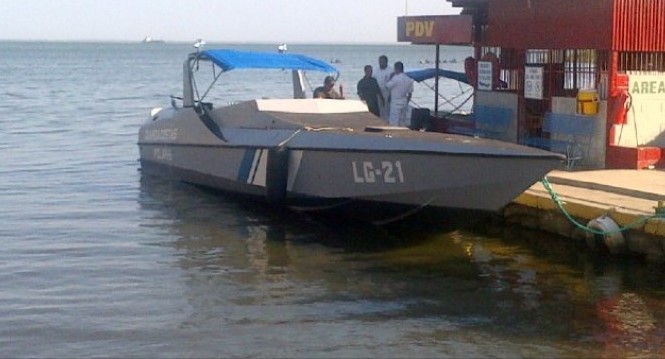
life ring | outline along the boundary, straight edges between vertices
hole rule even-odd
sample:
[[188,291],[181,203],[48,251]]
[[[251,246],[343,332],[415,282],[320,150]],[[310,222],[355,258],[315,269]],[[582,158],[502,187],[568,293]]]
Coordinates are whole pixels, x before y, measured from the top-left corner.
[[625,239],[618,225],[608,216],[602,216],[588,222],[587,227],[588,228],[595,231],[605,233],[602,234],[587,232],[586,238],[586,242],[589,247],[595,250],[607,249],[613,255],[620,254],[626,252],[626,244]]

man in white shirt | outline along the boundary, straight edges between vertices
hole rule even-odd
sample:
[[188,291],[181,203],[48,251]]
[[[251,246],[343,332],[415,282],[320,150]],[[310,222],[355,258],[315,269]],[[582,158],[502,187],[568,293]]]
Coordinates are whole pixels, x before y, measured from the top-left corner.
[[406,119],[407,117],[408,103],[411,99],[413,91],[413,80],[404,73],[403,63],[398,61],[394,65],[394,73],[386,85],[390,92],[389,124],[393,126],[407,126]]
[[386,55],[381,55],[379,58],[379,67],[373,71],[373,76],[377,81],[383,97],[385,100],[384,102],[379,104],[380,116],[383,120],[387,123],[389,119],[389,96],[390,92],[386,86],[386,84],[389,80],[391,75],[391,69],[388,68],[388,59]]

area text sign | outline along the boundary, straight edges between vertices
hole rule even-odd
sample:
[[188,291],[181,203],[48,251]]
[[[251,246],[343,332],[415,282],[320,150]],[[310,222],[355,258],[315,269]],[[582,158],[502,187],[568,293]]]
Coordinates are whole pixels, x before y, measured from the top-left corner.
[[445,16],[424,16],[398,17],[398,42],[410,42],[416,44],[430,44],[469,45],[472,41],[472,18],[468,15],[449,15]]
[[661,99],[665,98],[665,76],[659,75],[644,75],[630,74],[629,79],[630,84],[629,86],[631,97],[636,98],[640,97],[642,98]]

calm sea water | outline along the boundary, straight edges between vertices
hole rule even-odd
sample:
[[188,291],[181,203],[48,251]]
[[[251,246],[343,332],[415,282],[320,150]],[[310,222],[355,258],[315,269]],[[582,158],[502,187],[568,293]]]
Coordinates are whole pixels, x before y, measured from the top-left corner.
[[[181,92],[181,66],[190,45],[91,44],[0,42],[0,268],[0,357],[512,357],[665,357],[665,286],[662,266],[634,261],[618,261],[592,255],[566,241],[539,233],[478,222],[467,228],[368,228],[326,223],[244,204],[188,186],[141,176],[138,163],[137,131],[152,106],[168,106],[168,96]],[[289,50],[327,59],[337,59],[347,93],[362,75],[362,68],[383,53],[413,69],[434,58],[432,47],[291,45]],[[247,76],[227,81],[239,99],[257,92],[274,93],[273,82]],[[459,68],[469,49],[444,49],[448,68]],[[416,102],[431,103],[431,93],[425,87],[415,95]],[[444,83],[445,93],[454,98],[460,92],[459,84]],[[274,45],[235,46],[273,51]]]

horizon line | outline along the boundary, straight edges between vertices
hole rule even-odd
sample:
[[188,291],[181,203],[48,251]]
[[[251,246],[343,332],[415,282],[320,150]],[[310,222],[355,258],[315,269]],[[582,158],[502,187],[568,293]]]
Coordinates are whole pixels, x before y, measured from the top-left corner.
[[[147,43],[142,40],[119,40],[115,39],[111,40],[107,39],[72,39],[68,40],[60,39],[4,39],[0,38],[0,42],[17,42],[34,43],[89,43],[130,44],[161,45],[168,44],[185,45],[192,44],[196,41],[172,40],[174,41],[158,39],[156,41]],[[436,46],[433,44],[414,44],[407,42],[400,42],[396,41],[392,42],[317,42],[299,41],[287,42],[283,41],[279,42],[255,41],[220,41],[212,40],[205,43],[210,44],[248,45],[265,45],[274,44],[278,45],[282,44],[293,45],[342,45],[351,46],[356,45],[360,46],[365,45],[385,45],[406,46],[410,45],[421,46]],[[471,45],[442,45],[440,46],[463,47],[471,47]]]

